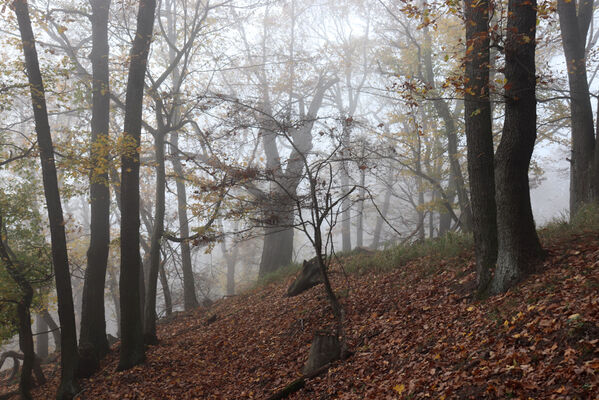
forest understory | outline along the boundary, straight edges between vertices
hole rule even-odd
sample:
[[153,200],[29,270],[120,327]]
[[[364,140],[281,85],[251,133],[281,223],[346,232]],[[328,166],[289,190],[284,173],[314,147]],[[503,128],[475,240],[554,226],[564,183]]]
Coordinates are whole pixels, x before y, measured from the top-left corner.
[[[459,256],[439,262],[430,256],[418,258],[390,271],[380,271],[370,268],[344,273],[336,265],[331,275],[334,287],[346,310],[346,333],[351,356],[344,361],[334,363],[328,371],[307,381],[304,388],[290,395],[288,399],[511,398],[533,399],[572,398],[596,398],[599,388],[599,239],[596,231],[583,231],[542,239],[548,254],[538,271],[509,292],[479,302],[471,297],[475,276],[472,251],[464,250]],[[145,364],[117,373],[119,343],[115,344],[97,374],[81,382],[80,399],[265,399],[299,377],[315,332],[329,329],[333,323],[323,288],[318,286],[294,298],[283,297],[292,278],[288,277],[237,296],[222,299],[209,308],[181,314],[158,325],[159,344],[148,348]],[[47,364],[45,368],[49,383],[33,390],[35,399],[54,399],[59,379],[59,364]],[[357,254],[366,265],[373,254]],[[3,390],[16,390],[16,385]]]

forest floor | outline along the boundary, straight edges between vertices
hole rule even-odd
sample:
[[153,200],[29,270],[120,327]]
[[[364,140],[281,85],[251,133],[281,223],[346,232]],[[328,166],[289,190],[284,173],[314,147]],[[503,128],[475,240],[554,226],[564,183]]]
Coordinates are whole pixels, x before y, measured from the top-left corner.
[[[377,272],[376,268],[357,269],[347,275],[338,271],[333,273],[333,284],[346,310],[346,331],[351,358],[333,364],[327,372],[307,381],[304,388],[288,397],[292,399],[313,399],[518,398],[522,399],[597,398],[599,391],[599,235],[597,231],[576,231],[542,239],[548,254],[538,271],[508,293],[477,302],[470,297],[475,277],[472,251],[466,250],[449,259],[440,260],[425,256],[412,260],[395,269]],[[159,344],[148,348],[146,363],[124,372],[115,372],[118,361],[118,342],[95,376],[82,381],[80,399],[264,399],[300,376],[314,332],[331,326],[331,311],[321,285],[293,298],[283,297],[293,277],[284,280],[257,287],[243,294],[217,301],[212,307],[178,315],[158,328]],[[33,391],[36,399],[53,399],[58,378],[58,367],[54,365],[54,375],[48,384]],[[362,254],[354,257],[368,258],[374,255]]]

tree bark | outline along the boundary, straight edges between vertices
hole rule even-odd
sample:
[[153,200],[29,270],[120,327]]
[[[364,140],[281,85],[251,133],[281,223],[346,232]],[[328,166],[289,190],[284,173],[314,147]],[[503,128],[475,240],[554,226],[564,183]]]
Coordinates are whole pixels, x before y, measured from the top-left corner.
[[[466,188],[465,181],[460,164],[460,155],[458,151],[458,140],[456,124],[449,107],[446,101],[440,97],[433,100],[433,104],[437,113],[443,121],[445,126],[445,133],[447,140],[447,154],[452,174],[455,180],[456,191],[460,209],[460,224],[463,230],[467,232],[471,231],[472,227],[472,214],[470,202]],[[434,90],[435,86],[434,72],[433,68],[431,51],[432,47],[430,34],[426,25],[424,29],[425,37],[425,43],[424,60],[426,75],[426,79],[430,87]]]
[[98,368],[100,359],[108,353],[109,347],[106,332],[104,294],[110,237],[110,193],[108,177],[109,155],[106,149],[109,131],[109,118],[110,108],[108,23],[110,0],[90,0],[92,11],[92,52],[90,56],[92,64],[92,88],[91,155],[90,190],[91,213],[90,224],[90,243],[87,255],[87,264],[83,290],[79,346],[81,355],[81,365],[86,364],[90,373]]
[[118,370],[125,370],[143,362],[145,358],[142,318],[140,311],[140,300],[139,285],[141,268],[140,249],[140,227],[139,204],[140,200],[139,183],[139,170],[140,166],[139,153],[141,130],[144,83],[147,61],[153,30],[156,4],[156,0],[140,0],[137,19],[137,30],[132,45],[126,95],[124,130],[124,140],[132,147],[128,153],[122,156],[121,189],[121,263],[120,286],[121,316],[121,348]]
[[465,60],[466,66],[465,111],[465,126],[467,141],[467,153],[473,221],[472,227],[475,245],[477,276],[477,289],[480,296],[486,292],[491,280],[491,274],[497,259],[497,211],[495,199],[494,156],[491,107],[489,96],[489,65],[490,61],[489,16],[489,4],[487,0],[465,0],[467,51]]
[[61,352],[61,332],[59,327],[54,320],[51,315],[46,309],[41,312],[42,317],[48,326],[52,334],[54,342],[55,347],[54,352]]
[[161,244],[161,240],[164,233],[165,200],[166,178],[165,174],[164,131],[161,121],[161,116],[158,117],[160,127],[155,135],[156,178],[155,211],[153,227],[151,238],[148,277],[147,287],[145,300],[144,323],[144,338],[146,344],[155,344],[159,341],[156,335],[156,309],[157,283],[160,266]]
[[505,48],[506,59],[505,74],[507,82],[505,90],[506,103],[504,129],[496,155],[496,168],[495,172],[498,230],[498,259],[492,286],[494,292],[504,292],[532,271],[543,253],[536,231],[531,207],[528,169],[536,138],[535,57],[536,1],[524,0],[510,0],[508,6],[507,38]]
[[[286,210],[278,210],[274,216],[273,223],[276,219],[276,223],[270,224],[264,228],[265,232],[263,248],[259,270],[259,277],[273,272],[282,266],[292,263],[294,230],[293,225],[295,216],[291,206]],[[288,199],[283,199],[284,202],[288,202]]]
[[[343,119],[342,123],[343,127],[342,138],[342,158],[344,159],[341,164],[340,177],[342,190],[346,192],[350,190],[350,182],[349,167],[350,163],[346,160],[349,156],[350,152],[351,118],[349,117]],[[341,228],[342,240],[342,252],[350,252],[352,248],[351,239],[351,200],[349,196],[345,196],[342,201],[341,206],[341,220],[342,224]]]
[[[176,182],[178,214],[180,237],[185,238],[190,237],[189,230],[189,226],[187,214],[187,196],[183,170],[180,159],[178,154],[171,154],[172,165],[176,176]],[[184,310],[190,310],[197,307],[199,303],[196,296],[195,283],[193,272],[191,257],[191,251],[189,241],[185,240],[181,242],[181,266],[183,274]],[[171,134],[171,142],[174,148],[173,153],[178,149],[178,134],[176,131]]]
[[593,0],[579,0],[578,13],[577,15],[577,1],[559,0],[557,7],[562,37],[562,43],[567,65],[570,94],[571,120],[571,135],[572,143],[571,147],[570,204],[570,216],[573,217],[583,204],[599,199],[599,192],[594,193],[593,172],[593,166],[595,147],[596,146],[592,108],[590,99],[587,72],[585,45],[590,21],[593,13]]
[[37,52],[26,0],[14,0],[13,5],[17,18],[24,52],[25,64],[29,82],[36,130],[42,168],[42,174],[50,227],[50,231],[58,304],[58,310],[61,327],[61,380],[57,395],[57,399],[71,399],[79,390],[75,377],[78,361],[75,315],[74,310],[65,231],[56,170],[54,159],[54,153],[45,98],[45,94],[43,82],[39,67]]
[[[365,183],[366,169],[365,165],[359,165],[360,177],[360,185],[358,190],[360,203],[358,209],[357,221],[356,234],[356,246],[361,249],[364,245],[363,239],[364,231],[364,214]],[[362,142],[361,147],[361,162],[365,162],[365,142]]]
[[170,316],[173,312],[172,301],[172,297],[170,289],[168,283],[168,281],[165,270],[165,264],[163,260],[160,266],[159,276],[164,297],[165,305],[165,312],[166,316]]

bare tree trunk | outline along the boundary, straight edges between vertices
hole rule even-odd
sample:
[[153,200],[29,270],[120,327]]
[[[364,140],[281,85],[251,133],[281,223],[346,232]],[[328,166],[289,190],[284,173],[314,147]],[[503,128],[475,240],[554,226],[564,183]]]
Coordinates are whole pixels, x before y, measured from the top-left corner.
[[386,218],[389,210],[390,205],[391,193],[391,188],[388,188],[385,193],[382,209],[380,211],[382,215],[378,215],[373,235],[373,239],[370,247],[374,250],[378,248],[379,246],[384,220],[383,218]]
[[168,281],[165,270],[165,264],[163,260],[160,266],[159,276],[164,297],[165,305],[165,312],[166,316],[170,316],[173,312],[172,301],[172,296],[168,285]]
[[[166,186],[164,144],[164,127],[159,114],[158,119],[159,128],[155,135],[156,178],[156,188],[155,211],[150,250],[148,278],[145,300],[144,325],[144,336],[146,344],[155,344],[159,341],[156,335],[156,309],[157,283],[160,266],[161,244],[161,240],[164,233],[165,195]],[[158,103],[156,108],[159,109]]]
[[543,252],[536,231],[531,207],[528,169],[536,138],[535,57],[536,1],[522,0],[510,0],[508,7],[507,37],[505,49],[506,58],[505,75],[509,85],[505,91],[506,104],[503,134],[496,155],[496,168],[495,172],[498,233],[498,259],[492,286],[494,292],[504,292],[528,274],[534,270],[536,262],[542,257]]
[[[174,154],[178,150],[179,140],[179,136],[177,131],[171,132],[171,142],[173,146],[171,157],[173,167],[176,177],[176,184],[180,237],[186,238],[189,237],[189,227],[187,213],[187,196],[185,179],[182,165],[180,159],[180,154]],[[197,307],[199,305],[196,295],[195,283],[191,259],[191,251],[189,241],[185,240],[180,243],[181,255],[181,266],[183,274],[184,309],[187,311]],[[168,35],[172,43],[176,43],[176,19],[177,15],[176,10],[177,3],[174,1],[171,3],[167,3],[168,13],[167,11]],[[172,77],[173,82],[180,82],[180,72],[178,68],[173,68]],[[180,114],[180,106],[177,106],[173,114],[174,119],[173,124],[179,123]],[[172,46],[169,49],[169,60],[172,65],[176,57],[175,50]],[[175,94],[176,101],[178,101],[178,94]]]
[[[342,251],[347,252],[352,249],[351,240],[351,200],[349,196],[345,196],[342,201],[341,210],[341,220],[342,224],[341,228],[342,238]],[[343,126],[342,139],[343,144],[342,147],[342,156],[344,159],[349,158],[350,132],[350,128],[351,120],[348,118],[342,121]],[[346,191],[350,190],[349,162],[347,160],[343,160],[341,164],[340,177],[342,190]]]
[[[359,165],[360,177],[360,186],[358,190],[359,194],[360,202],[358,210],[357,221],[356,243],[357,247],[362,248],[364,245],[363,241],[364,227],[363,228],[364,214],[365,183],[366,167],[365,165]],[[361,162],[365,162],[365,147],[366,145],[364,141],[362,141],[361,152]]]
[[90,0],[92,8],[92,38],[93,44],[91,56],[93,75],[93,97],[91,131],[91,161],[93,168],[90,174],[90,194],[91,208],[90,231],[90,244],[87,254],[87,265],[83,290],[80,333],[80,365],[85,367],[87,376],[99,367],[99,360],[108,353],[109,347],[106,332],[104,301],[104,292],[110,237],[110,194],[108,176],[109,155],[105,149],[108,140],[110,111],[108,21],[110,0]]
[[[455,181],[457,195],[460,208],[460,220],[461,226],[464,231],[470,231],[472,228],[472,213],[467,191],[459,160],[460,156],[458,149],[458,140],[456,124],[446,101],[441,98],[433,99],[433,104],[439,116],[442,118],[445,125],[445,132],[447,139],[447,153],[451,171]],[[432,62],[431,45],[431,38],[426,25],[424,29],[425,35],[424,60],[428,84],[434,89],[435,88],[434,73]]]
[[[263,276],[276,270],[282,266],[292,263],[294,230],[293,225],[295,216],[292,209],[285,210],[281,209],[276,219],[276,224],[268,225],[265,228],[264,242],[259,271],[259,276]],[[287,201],[285,198],[281,201]]]
[[43,82],[39,67],[37,52],[26,0],[14,0],[13,5],[17,17],[23,48],[27,73],[29,82],[36,130],[42,168],[42,174],[50,227],[50,232],[52,247],[52,253],[58,302],[58,310],[61,327],[61,380],[57,395],[57,399],[68,399],[73,397],[79,390],[75,377],[75,373],[78,363],[76,328],[64,222],[54,159],[54,153],[45,98],[45,94]]
[[[181,242],[181,266],[183,274],[184,306],[185,310],[191,310],[199,305],[196,295],[195,285],[191,259],[191,253],[189,241],[185,240]],[[187,213],[187,203],[186,188],[182,166],[178,154],[173,156],[171,159],[176,178],[177,199],[180,236],[184,238],[189,237],[189,227]],[[171,135],[171,142],[176,151],[178,147],[178,133],[174,131]]]
[[142,318],[140,311],[140,301],[139,286],[141,267],[140,253],[139,210],[140,195],[139,188],[139,173],[140,163],[138,149],[140,145],[144,82],[148,55],[153,29],[156,4],[156,0],[140,0],[137,19],[137,28],[130,55],[130,62],[126,95],[124,134],[125,142],[133,145],[129,153],[122,156],[121,187],[121,272],[120,276],[121,330],[122,335],[120,357],[118,369],[125,370],[143,362],[145,358]]
[[491,107],[489,99],[489,65],[490,61],[489,16],[489,4],[487,0],[465,0],[467,41],[469,50],[466,56],[466,79],[468,83],[465,96],[465,121],[467,141],[468,161],[473,218],[473,233],[475,245],[477,272],[477,289],[480,296],[486,293],[491,280],[491,273],[497,258],[497,211],[495,199],[494,156]]
[[61,332],[59,327],[54,320],[51,315],[47,310],[42,310],[41,315],[48,326],[52,334],[54,342],[55,348],[55,352],[61,352]]
[[570,187],[570,217],[574,216],[581,206],[599,198],[599,192],[593,193],[593,162],[596,144],[593,117],[588,85],[585,44],[590,23],[592,17],[594,0],[579,0],[578,15],[576,1],[559,0],[557,6],[562,36],[562,42],[567,65],[570,94],[572,145]]

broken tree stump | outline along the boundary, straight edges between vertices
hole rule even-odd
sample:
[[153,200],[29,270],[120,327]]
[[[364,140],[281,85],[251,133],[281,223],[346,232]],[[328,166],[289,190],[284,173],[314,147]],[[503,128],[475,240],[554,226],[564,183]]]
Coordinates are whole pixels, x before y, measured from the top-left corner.
[[312,343],[307,361],[302,371],[305,375],[309,375],[315,371],[319,370],[322,367],[336,360],[340,359],[341,355],[341,343],[336,335],[328,333],[319,332],[316,333]]
[[304,260],[302,268],[299,274],[294,281],[288,288],[286,296],[291,297],[296,296],[317,285],[323,283],[323,278],[316,257],[308,261]]

